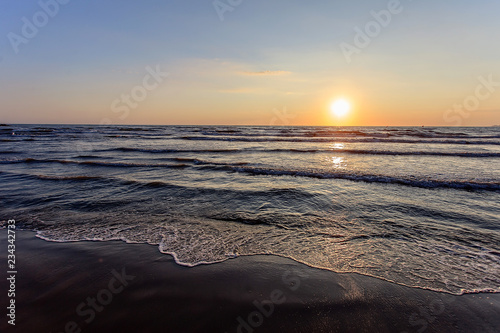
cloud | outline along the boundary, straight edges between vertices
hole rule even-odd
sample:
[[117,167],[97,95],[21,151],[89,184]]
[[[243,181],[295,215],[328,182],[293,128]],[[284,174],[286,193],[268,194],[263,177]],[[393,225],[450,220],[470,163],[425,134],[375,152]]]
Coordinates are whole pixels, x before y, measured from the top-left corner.
[[223,93],[229,93],[244,94],[256,92],[252,89],[246,88],[238,88],[236,89],[226,89],[218,90],[218,92]]
[[274,76],[291,74],[291,72],[287,71],[283,71],[277,70],[279,71],[273,71],[267,70],[265,71],[250,71],[240,72],[241,75],[256,76]]

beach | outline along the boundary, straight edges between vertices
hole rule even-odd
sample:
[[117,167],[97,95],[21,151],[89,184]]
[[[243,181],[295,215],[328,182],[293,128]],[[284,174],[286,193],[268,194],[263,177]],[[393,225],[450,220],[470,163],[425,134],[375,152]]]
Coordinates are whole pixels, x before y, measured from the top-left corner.
[[[128,244],[120,241],[102,242],[77,242],[65,243],[49,242],[36,238],[33,232],[17,230],[16,235],[17,275],[16,286],[16,327],[6,324],[5,317],[0,326],[2,332],[155,332],[427,332],[497,332],[500,326],[500,295],[491,293],[471,294],[459,296],[402,286],[378,279],[356,274],[341,274],[309,267],[289,259],[273,256],[245,256],[216,264],[185,267],[177,265],[171,256],[159,252],[157,247],[145,244]],[[6,257],[3,251],[1,257],[2,271],[5,272]],[[6,243],[6,229],[0,231],[2,245]],[[5,277],[0,284],[2,292],[8,288]],[[6,309],[4,297],[1,308]]]

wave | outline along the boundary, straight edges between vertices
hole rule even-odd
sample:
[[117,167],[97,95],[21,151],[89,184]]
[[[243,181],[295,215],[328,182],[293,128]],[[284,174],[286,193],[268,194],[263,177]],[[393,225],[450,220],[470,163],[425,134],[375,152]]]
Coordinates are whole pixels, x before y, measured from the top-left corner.
[[148,167],[157,168],[155,167],[164,168],[184,168],[189,166],[185,164],[147,164],[137,163],[105,162],[101,162],[89,161],[87,162],[77,162],[77,164],[94,166],[109,167]]
[[39,175],[34,175],[34,179],[35,178],[43,180],[66,181],[80,181],[97,180],[101,180],[105,179],[104,177],[96,176],[82,176],[84,175],[78,176],[59,176]]
[[93,150],[96,152],[111,152],[115,151],[120,152],[136,152],[156,154],[181,153],[202,153],[206,152],[211,153],[228,153],[241,151],[241,149],[147,149],[143,148],[121,147],[116,148],[105,149],[97,150]]
[[462,132],[449,132],[435,129],[419,128],[367,128],[359,129],[321,128],[286,128],[272,127],[266,128],[266,132],[246,127],[235,129],[228,129],[208,128],[201,131],[189,131],[199,133],[208,136],[246,136],[250,137],[259,136],[265,137],[269,136],[292,137],[315,137],[319,138],[358,137],[372,137],[376,138],[401,137],[432,138],[442,138],[480,139],[491,139],[500,138],[500,135],[496,135],[486,134],[487,135],[470,134]]
[[300,138],[296,137],[292,138],[274,137],[257,137],[253,138],[249,137],[222,137],[210,136],[212,137],[204,136],[180,136],[179,138],[184,140],[201,141],[227,141],[250,142],[300,142],[323,143],[339,143],[343,142],[374,143],[400,143],[423,144],[441,144],[464,145],[500,145],[500,141],[468,140],[429,140],[407,139],[377,138],[347,138],[343,137],[337,138],[334,137],[330,138]]
[[130,127],[118,127],[113,129],[120,131],[133,132],[155,132],[160,131],[160,129],[152,128],[131,127]]
[[377,183],[396,184],[415,187],[426,188],[446,188],[472,190],[500,191],[500,183],[468,181],[450,180],[438,180],[410,179],[406,178],[372,174],[364,174],[333,172],[311,171],[271,168],[246,167],[226,165],[224,166],[214,166],[206,165],[201,168],[208,169],[245,173],[255,175],[278,176],[286,176],[301,177],[321,179],[342,179],[354,181],[360,181],[370,183]]
[[111,178],[104,176],[79,175],[64,176],[58,175],[54,175],[36,174],[15,172],[5,171],[0,171],[0,175],[4,175],[12,178],[21,179],[47,180],[52,181],[86,181],[93,180],[106,181],[111,179]]
[[79,155],[75,157],[78,158],[84,159],[88,158],[92,158],[97,159],[102,157],[95,155]]
[[[286,188],[282,188],[252,189],[231,189],[223,188],[203,187],[198,185],[176,184],[163,180],[157,180],[153,181],[149,180],[131,179],[122,178],[117,176],[71,175],[68,176],[56,175],[36,174],[4,171],[0,171],[0,175],[4,175],[13,179],[43,180],[44,181],[101,181],[112,183],[116,185],[130,186],[136,188],[174,188],[185,192],[189,190],[194,191],[188,195],[204,193],[204,195],[211,194],[215,194],[219,196],[224,194],[232,197],[239,196],[245,198],[249,196],[267,198],[285,197],[289,198],[297,198],[303,201],[318,196],[317,193],[311,193],[302,189]],[[220,217],[225,220],[231,220],[228,217],[224,218]]]
[[244,173],[254,175],[277,176],[289,176],[322,179],[341,179],[355,181],[360,181],[370,183],[379,183],[394,184],[424,188],[446,188],[472,190],[500,191],[500,183],[496,182],[465,181],[457,180],[422,179],[398,177],[376,174],[365,174],[350,172],[343,172],[299,170],[281,168],[265,167],[252,167],[246,162],[230,163],[207,161],[194,158],[174,158],[173,160],[181,164],[167,164],[163,163],[159,164],[139,163],[108,162],[86,161],[56,160],[40,160],[29,158],[28,159],[12,161],[0,161],[0,164],[13,163],[50,163],[73,164],[88,166],[109,167],[117,167],[121,168],[134,167],[139,168],[143,167],[152,168],[182,168],[195,167],[200,170],[233,172]]
[[272,150],[260,150],[263,151],[282,152],[301,153],[345,153],[350,154],[373,155],[380,155],[403,156],[411,155],[432,156],[441,156],[464,157],[500,157],[500,153],[484,152],[485,153],[473,152],[448,152],[426,151],[398,151],[376,150],[347,149],[346,149],[276,149]]
[[83,161],[64,160],[54,159],[43,159],[25,158],[27,159],[13,160],[1,160],[0,164],[9,164],[32,163],[38,163],[42,164],[47,163],[72,164],[90,166],[111,167],[150,167],[173,168],[181,168],[188,167],[188,165],[182,164],[158,164],[136,163],[114,162]]
[[[20,164],[25,163],[29,164],[31,163],[48,164],[52,163],[65,164],[70,164],[92,166],[115,167],[149,167],[154,168],[175,167],[173,168],[182,167],[186,167],[190,165],[184,164],[146,163],[134,163],[116,162],[82,161],[67,160],[53,159],[45,159],[25,158],[27,159],[9,160],[0,160],[0,164]],[[202,160],[194,158],[171,158],[167,160],[179,162],[190,163],[194,165],[202,164],[221,165],[227,165],[226,163],[222,163]],[[237,162],[230,165],[247,165],[247,162]]]
[[271,137],[313,139],[363,138],[372,139],[378,138],[395,139],[419,138],[440,139],[500,139],[500,134],[494,127],[484,128],[453,128],[437,127],[431,128],[379,127],[288,127],[224,126],[206,126],[200,127],[184,126],[66,126],[7,126],[0,127],[0,134],[9,135],[13,132],[22,136],[63,136],[67,134],[90,135],[109,135],[118,137],[134,135],[138,137],[146,137],[150,135],[161,137],[170,137],[174,135],[182,135],[199,134],[206,137],[223,137],[236,139],[240,138],[263,137]]
[[339,153],[367,155],[380,155],[403,156],[411,155],[432,156],[470,157],[474,158],[489,157],[500,157],[500,153],[492,152],[450,152],[428,151],[400,151],[378,150],[346,149],[301,149],[297,148],[283,149],[253,149],[249,148],[233,149],[150,149],[126,147],[119,147],[109,149],[95,150],[95,152],[111,152],[115,151],[120,152],[148,153],[153,154],[165,154],[188,153],[218,153],[223,154],[246,153],[252,153],[256,152],[261,153]]

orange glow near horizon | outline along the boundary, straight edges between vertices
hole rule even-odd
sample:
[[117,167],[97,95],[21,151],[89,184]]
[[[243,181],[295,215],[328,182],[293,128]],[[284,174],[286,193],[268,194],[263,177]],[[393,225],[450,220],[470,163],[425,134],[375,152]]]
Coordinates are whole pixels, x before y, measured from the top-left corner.
[[327,126],[353,126],[356,117],[356,113],[354,109],[354,105],[350,98],[342,97],[331,99],[324,105],[322,113],[322,120],[317,119],[322,123]]

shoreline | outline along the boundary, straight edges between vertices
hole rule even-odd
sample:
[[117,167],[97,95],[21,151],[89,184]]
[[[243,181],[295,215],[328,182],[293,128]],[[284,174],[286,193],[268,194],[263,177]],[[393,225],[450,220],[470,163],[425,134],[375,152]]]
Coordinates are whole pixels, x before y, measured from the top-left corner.
[[[16,326],[8,325],[4,312],[0,326],[1,332],[107,332],[112,331],[135,332],[152,332],[160,330],[171,332],[338,332],[361,331],[406,332],[460,331],[469,332],[494,332],[500,330],[500,293],[485,293],[457,295],[403,286],[375,278],[354,273],[337,273],[308,266],[287,258],[270,255],[244,256],[214,264],[206,264],[189,267],[178,265],[171,255],[162,254],[155,245],[125,243],[121,241],[107,241],[51,242],[35,237],[35,232],[16,230]],[[7,292],[9,287],[5,275],[7,271],[7,248],[0,253],[3,276],[0,283],[0,292]],[[6,229],[0,229],[1,244],[7,244]],[[7,299],[1,298],[1,307],[6,313]]]
[[176,264],[183,267],[192,268],[205,265],[210,265],[219,264],[231,260],[244,257],[249,257],[268,256],[280,258],[284,260],[290,260],[299,265],[303,265],[308,269],[318,269],[324,271],[328,271],[339,275],[348,274],[357,275],[363,277],[368,277],[404,287],[426,291],[448,294],[456,296],[467,295],[490,294],[500,294],[500,291],[491,290],[491,289],[469,291],[460,293],[460,294],[444,290],[436,290],[419,286],[412,285],[408,285],[381,277],[364,273],[356,272],[337,272],[325,267],[311,265],[294,258],[272,253],[264,254],[246,254],[233,257],[229,257],[225,259],[211,262],[199,262],[195,264],[187,263],[180,260],[175,252],[161,252],[160,244],[146,243],[137,242],[120,239],[98,240],[100,239],[70,240],[54,240],[49,237],[45,237],[34,230],[19,229],[24,232],[32,232],[36,238],[49,243],[77,243],[84,242],[93,243],[110,242],[114,243],[116,242],[125,244],[123,245],[132,244],[134,245],[139,244],[151,246],[157,249],[159,253],[172,257],[172,258]]

